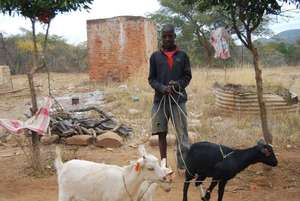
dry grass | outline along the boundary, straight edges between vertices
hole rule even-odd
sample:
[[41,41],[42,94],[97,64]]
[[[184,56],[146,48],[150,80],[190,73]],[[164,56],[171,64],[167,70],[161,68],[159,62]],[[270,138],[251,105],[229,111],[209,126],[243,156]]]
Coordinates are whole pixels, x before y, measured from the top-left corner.
[[[227,82],[246,85],[255,84],[254,68],[250,67],[228,69],[226,72],[222,69],[218,70],[197,69],[193,69],[193,78],[187,89],[189,96],[189,100],[187,104],[189,117],[189,130],[197,134],[197,140],[206,140],[218,143],[226,144],[232,146],[248,146],[254,144],[256,140],[262,136],[260,126],[260,119],[256,116],[237,116],[225,117],[220,115],[214,105],[214,97],[211,89],[214,82]],[[147,80],[148,70],[142,70],[123,83],[93,83],[89,81],[87,74],[65,74],[51,73],[51,85],[52,91],[55,95],[64,94],[81,91],[104,90],[106,94],[106,98],[107,104],[104,110],[111,112],[121,121],[131,125],[134,129],[134,134],[132,140],[138,140],[146,135],[150,134],[150,113],[153,96],[153,91],[148,84]],[[282,114],[278,115],[269,115],[270,128],[274,138],[274,144],[278,146],[295,145],[300,142],[300,119],[299,114]],[[263,77],[265,85],[279,85],[288,88],[300,96],[300,74],[299,67],[282,67],[280,68],[269,68],[263,69]],[[36,77],[36,84],[41,85],[41,89],[40,95],[47,95],[47,75],[41,74]],[[26,86],[26,76],[14,76],[14,84],[15,88]],[[175,133],[172,129],[170,133]]]
[[[214,105],[214,97],[211,90],[214,82],[227,82],[239,84],[251,85],[255,84],[254,70],[250,67],[229,69],[228,71],[220,70],[193,69],[193,78],[187,90],[189,95],[189,100],[187,104],[189,113],[189,130],[197,134],[197,140],[205,140],[235,146],[248,146],[254,144],[256,140],[262,137],[260,126],[260,119],[256,116],[237,116],[225,117],[220,115]],[[104,88],[107,93],[114,97],[113,99],[119,103],[117,108],[113,108],[113,113],[129,123],[135,128],[135,139],[141,137],[141,134],[150,134],[150,112],[153,96],[153,91],[148,84],[147,79],[147,70],[138,73],[122,84],[127,86],[128,90],[120,89],[117,84],[106,85]],[[273,115],[269,115],[271,133],[273,133],[275,145],[284,147],[288,144],[296,145],[300,140],[300,116],[295,114],[286,115],[288,114]],[[283,68],[263,69],[264,85],[279,85],[288,88],[298,94],[300,94],[300,73],[297,67],[281,67]],[[129,114],[128,110],[133,108],[140,112],[134,115]],[[140,101],[133,101],[133,96],[138,96]],[[170,132],[174,135],[174,129]]]

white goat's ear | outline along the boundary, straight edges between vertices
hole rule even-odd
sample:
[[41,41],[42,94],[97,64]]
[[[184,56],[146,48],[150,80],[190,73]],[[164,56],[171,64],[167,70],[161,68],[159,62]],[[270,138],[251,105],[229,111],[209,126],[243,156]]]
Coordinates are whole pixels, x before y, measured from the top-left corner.
[[146,149],[145,149],[144,145],[139,145],[138,150],[141,157],[143,157],[147,155]]
[[161,161],[161,167],[167,168],[166,167],[166,158],[163,158]]

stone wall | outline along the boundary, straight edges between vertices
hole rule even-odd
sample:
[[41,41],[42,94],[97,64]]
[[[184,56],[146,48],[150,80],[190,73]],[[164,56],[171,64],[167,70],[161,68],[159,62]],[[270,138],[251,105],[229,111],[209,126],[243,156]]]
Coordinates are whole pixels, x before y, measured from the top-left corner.
[[104,81],[121,81],[129,77],[133,73],[138,71],[139,69],[148,68],[148,64],[151,53],[157,49],[157,33],[156,26],[153,22],[143,17],[123,16],[121,17],[117,17],[105,19],[87,20],[88,54],[89,75],[91,80]]

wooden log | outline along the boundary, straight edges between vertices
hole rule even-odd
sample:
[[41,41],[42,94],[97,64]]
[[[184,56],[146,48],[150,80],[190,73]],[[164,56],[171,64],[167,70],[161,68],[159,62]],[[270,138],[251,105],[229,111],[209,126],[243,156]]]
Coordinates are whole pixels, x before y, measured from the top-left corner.
[[84,134],[91,135],[93,134],[86,128],[81,126],[81,130],[82,130]]

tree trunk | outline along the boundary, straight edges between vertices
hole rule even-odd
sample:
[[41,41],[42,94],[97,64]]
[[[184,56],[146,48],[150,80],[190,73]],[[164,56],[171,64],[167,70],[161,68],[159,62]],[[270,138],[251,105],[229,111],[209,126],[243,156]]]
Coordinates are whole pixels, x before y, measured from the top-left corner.
[[[36,93],[34,85],[34,81],[33,77],[34,71],[37,67],[38,57],[38,52],[36,40],[35,25],[35,20],[33,19],[31,19],[32,25],[32,34],[34,46],[33,61],[33,65],[29,71],[28,76],[28,80],[30,89],[32,106],[32,115],[34,115],[37,111],[38,107],[37,106],[37,102]],[[41,172],[42,170],[42,168],[40,156],[40,148],[39,146],[40,142],[38,134],[35,132],[31,131],[32,135],[32,166],[35,171],[37,171]]]
[[203,46],[206,51],[207,61],[209,68],[212,67],[213,54],[212,53],[211,49],[207,40],[206,39],[203,43]]
[[264,100],[263,99],[263,90],[262,73],[261,69],[259,67],[259,57],[257,49],[255,47],[251,46],[252,48],[250,49],[253,55],[253,62],[255,70],[255,75],[257,91],[258,102],[260,111],[260,115],[262,128],[263,136],[266,142],[271,144],[272,142],[272,136],[269,130],[268,125],[267,116],[267,112]]
[[46,63],[47,47],[48,40],[49,30],[51,21],[51,19],[47,25],[46,33],[45,35],[43,47],[43,58],[42,56],[43,62],[43,66],[46,70],[47,71],[48,87],[48,95],[50,96],[52,95],[51,92],[50,74],[49,68],[48,68]]

